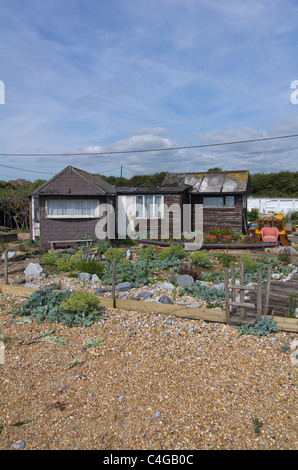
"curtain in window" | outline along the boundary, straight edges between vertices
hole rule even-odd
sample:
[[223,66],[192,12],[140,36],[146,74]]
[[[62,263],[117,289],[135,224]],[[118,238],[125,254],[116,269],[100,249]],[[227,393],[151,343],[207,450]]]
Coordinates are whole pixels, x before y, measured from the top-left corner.
[[98,201],[96,200],[78,199],[80,200],[68,199],[62,199],[60,200],[48,200],[47,205],[47,210],[48,216],[65,216],[74,217],[87,216],[94,217],[97,215]]

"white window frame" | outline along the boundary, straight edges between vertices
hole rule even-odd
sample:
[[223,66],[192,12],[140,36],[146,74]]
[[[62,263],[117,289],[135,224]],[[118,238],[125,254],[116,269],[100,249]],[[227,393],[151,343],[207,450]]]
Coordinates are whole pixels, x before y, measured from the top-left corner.
[[[135,209],[136,219],[160,219],[164,218],[164,196],[162,195],[156,194],[150,194],[146,195],[137,195],[135,201]],[[147,216],[146,211],[145,198],[147,197],[153,197],[153,204],[150,204],[150,206],[153,205],[153,212],[154,216],[153,217]],[[142,214],[140,215],[137,214],[137,209],[139,209],[139,206],[142,206]],[[160,204],[156,204],[156,197],[161,198],[161,202]],[[160,209],[161,215],[156,215],[157,211],[156,213],[158,206]],[[138,198],[142,198],[142,203],[138,202]]]
[[[99,200],[88,198],[80,199],[64,198],[62,199],[47,199],[46,202],[46,218],[61,219],[74,219],[72,218],[81,219],[86,219],[99,218],[99,207],[100,203]],[[60,215],[56,214],[49,214],[49,204],[53,201],[68,201],[74,203],[72,202],[79,201],[92,201],[96,203],[96,207],[93,215],[87,214],[88,215],[78,214],[64,214]]]

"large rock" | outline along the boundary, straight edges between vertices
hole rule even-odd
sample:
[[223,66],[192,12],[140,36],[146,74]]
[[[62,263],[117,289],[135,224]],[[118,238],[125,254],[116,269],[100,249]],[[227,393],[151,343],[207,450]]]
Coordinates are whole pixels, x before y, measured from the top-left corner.
[[42,279],[46,277],[42,267],[37,263],[32,263],[30,262],[24,271],[24,272],[26,279],[35,278]]
[[129,282],[123,282],[118,284],[117,283],[116,290],[119,291],[126,291],[131,289],[132,288],[132,284]]
[[178,284],[178,286],[183,288],[187,286],[189,286],[194,284],[194,280],[192,276],[185,274],[184,275],[180,275],[176,276],[176,280]]
[[159,299],[160,304],[161,303],[168,304],[174,304],[174,303],[168,296],[162,295]]
[[92,277],[92,275],[88,273],[81,273],[78,275],[78,279],[87,281],[90,281]]

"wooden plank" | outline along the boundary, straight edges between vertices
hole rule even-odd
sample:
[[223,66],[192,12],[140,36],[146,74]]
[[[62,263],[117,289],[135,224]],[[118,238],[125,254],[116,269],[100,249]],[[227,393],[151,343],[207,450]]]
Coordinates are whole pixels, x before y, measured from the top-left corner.
[[3,283],[0,283],[0,291],[4,294],[9,295],[13,295],[26,298],[33,294],[37,289],[21,286],[11,285],[7,285]]
[[[198,320],[202,320],[225,323],[225,311],[200,307],[192,307],[182,306],[175,304],[164,304],[157,302],[147,302],[124,299],[117,298],[117,308],[130,311],[136,311],[140,313],[159,313],[178,317]],[[100,298],[101,304],[108,308],[112,308],[113,304],[113,298]]]
[[229,287],[233,289],[246,290],[248,290],[255,291],[255,287],[251,286],[247,286],[243,285],[243,286],[236,284],[230,284]]
[[255,310],[255,304],[244,302],[235,302],[231,301],[230,300],[229,305],[233,306],[237,306],[244,309],[245,308],[254,308]]
[[269,318],[272,318],[277,324],[278,329],[285,331],[294,332],[298,333],[298,319],[296,318],[290,318],[275,316],[273,316]]

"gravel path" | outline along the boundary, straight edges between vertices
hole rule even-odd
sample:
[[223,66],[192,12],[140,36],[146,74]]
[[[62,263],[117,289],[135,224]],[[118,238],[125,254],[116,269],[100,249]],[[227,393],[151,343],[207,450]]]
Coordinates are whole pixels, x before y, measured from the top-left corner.
[[[60,324],[21,323],[21,317],[11,315],[22,299],[0,296],[0,330],[5,339],[4,363],[0,365],[0,449],[18,448],[28,450],[143,450],[216,450],[298,450],[297,421],[297,397],[298,387],[297,366],[290,357],[298,338],[296,334],[279,332],[261,338],[249,335],[239,336],[238,330],[222,324],[176,318],[158,314],[148,315],[116,309],[107,310],[103,320],[89,328],[69,328]],[[49,343],[41,338],[63,338],[63,343]],[[101,341],[97,346],[91,346],[94,340]]]

